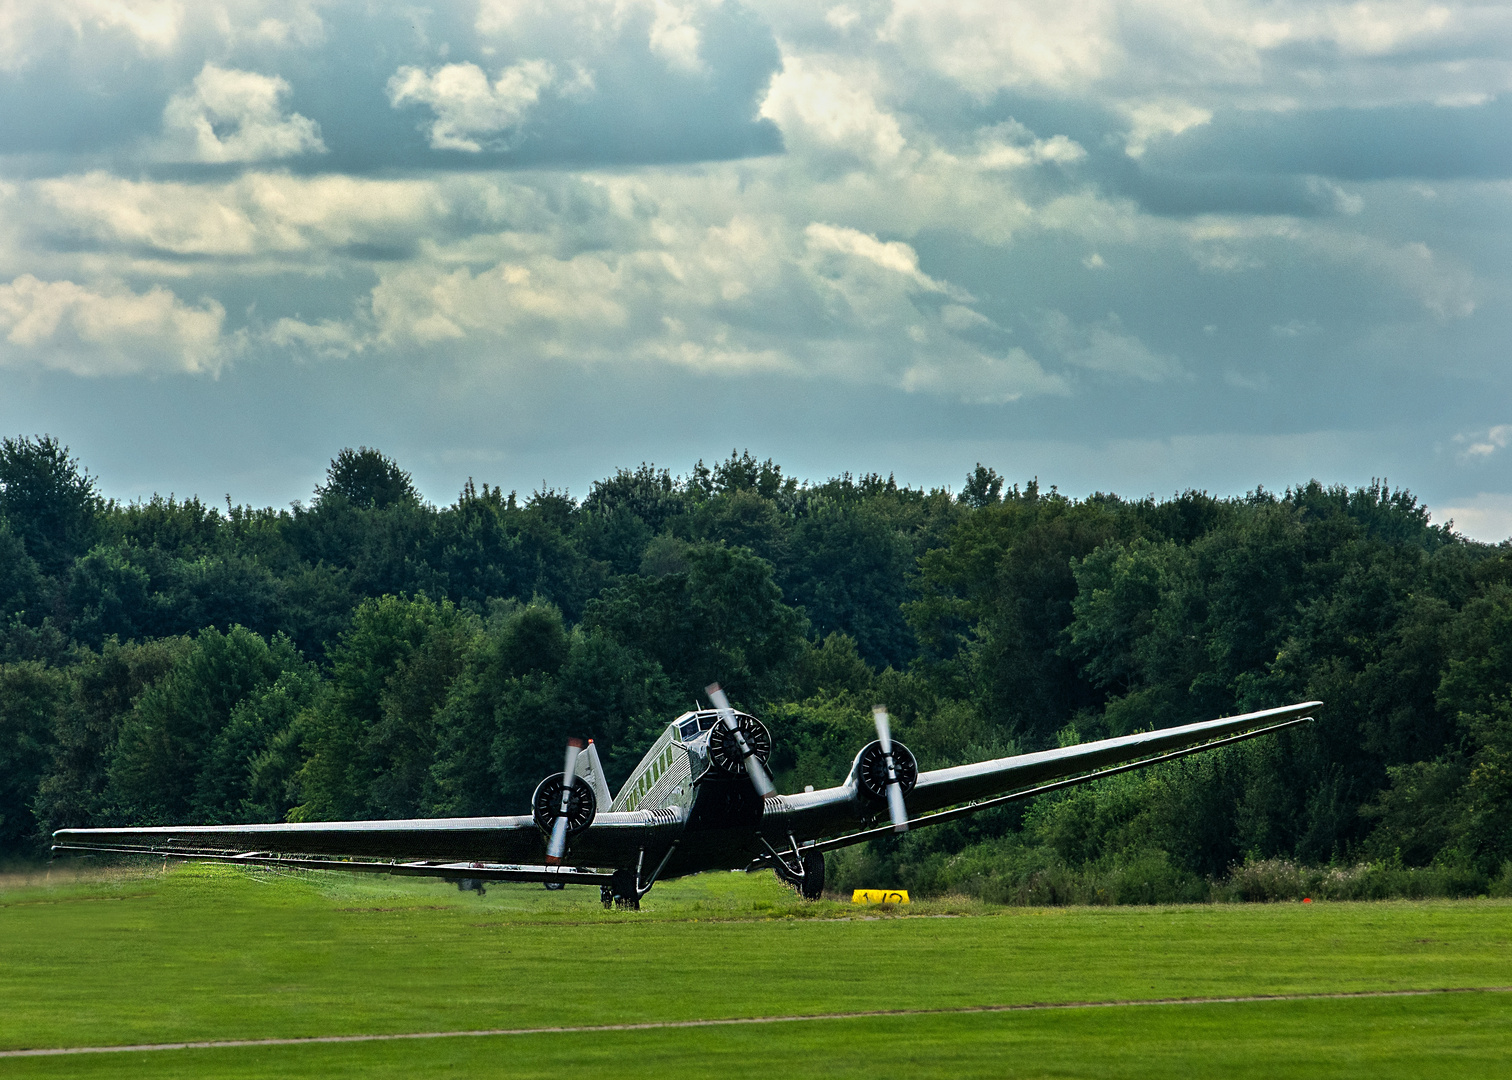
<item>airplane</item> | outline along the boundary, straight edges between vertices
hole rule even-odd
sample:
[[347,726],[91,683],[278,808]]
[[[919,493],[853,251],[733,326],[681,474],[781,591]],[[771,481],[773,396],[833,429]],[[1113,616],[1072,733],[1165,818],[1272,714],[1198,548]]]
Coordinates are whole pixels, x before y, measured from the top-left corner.
[[767,770],[772,738],[760,719],[734,709],[717,683],[705,688],[713,707],[686,712],[669,723],[615,796],[611,797],[596,747],[570,739],[562,771],[548,776],[535,789],[529,815],[485,817],[57,830],[53,852],[116,852],[253,865],[438,877],[481,893],[490,881],[599,885],[604,906],[636,910],[656,881],[713,870],[772,870],[807,900],[819,899],[824,885],[824,853],[847,846],[965,817],[983,810],[1280,731],[1312,720],[1317,701],[924,772],[906,746],[892,738],[886,707],[873,709],[877,738],[860,749],[842,785],[778,795]]

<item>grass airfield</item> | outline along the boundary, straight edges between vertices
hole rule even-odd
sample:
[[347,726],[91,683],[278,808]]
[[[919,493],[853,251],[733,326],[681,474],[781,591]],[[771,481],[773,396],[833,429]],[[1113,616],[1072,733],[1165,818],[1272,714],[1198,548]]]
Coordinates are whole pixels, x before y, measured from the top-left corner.
[[916,1013],[748,1024],[0,1058],[2,1076],[452,1076],[460,1074],[561,1077],[564,1069],[619,1076],[1032,1077],[1482,1077],[1502,1074],[1512,1056],[1512,993],[1472,993],[920,1014],[985,1006],[1512,987],[1512,902],[1492,901],[1030,909],[941,900],[891,910],[803,902],[769,875],[711,874],[657,885],[637,913],[602,910],[596,889],[494,885],[482,899],[437,882],[190,865],[0,878],[0,1050],[632,1024],[908,1010]]

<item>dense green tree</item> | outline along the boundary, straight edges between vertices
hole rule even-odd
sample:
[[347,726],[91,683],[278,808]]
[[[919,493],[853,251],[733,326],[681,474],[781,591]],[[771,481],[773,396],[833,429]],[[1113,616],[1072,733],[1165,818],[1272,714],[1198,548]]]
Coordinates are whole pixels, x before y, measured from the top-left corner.
[[476,621],[447,601],[436,603],[422,595],[411,600],[390,595],[362,603],[330,653],[329,691],[301,720],[308,757],[297,778],[303,802],[291,812],[296,820],[415,816],[432,798],[426,787],[436,748],[434,715],[460,671],[477,630]]
[[324,484],[317,486],[315,493],[319,504],[340,500],[356,507],[380,510],[405,502],[419,502],[419,496],[408,473],[393,460],[375,449],[362,447],[357,450],[345,448],[331,461]]
[[0,514],[0,621],[8,622],[39,600],[42,588],[42,577],[36,563],[26,551],[23,541],[12,529],[7,518]]
[[589,604],[584,623],[658,662],[678,690],[691,698],[716,680],[730,687],[733,694],[757,700],[775,700],[791,676],[790,667],[802,652],[806,621],[801,613],[784,604],[770,564],[744,549],[703,542],[686,550],[687,570],[655,579],[629,578]]
[[919,597],[905,606],[909,621],[920,641],[926,664],[932,664],[944,692],[971,695],[983,712],[1008,736],[1031,746],[1045,746],[1070,715],[1099,699],[1062,646],[1078,591],[1073,565],[1129,527],[1113,512],[1098,503],[1076,503],[1058,494],[1042,495],[1033,482],[1022,492],[1014,488],[998,503],[979,509],[954,527],[947,546],[927,552],[920,560]]
[[786,599],[804,609],[817,635],[840,632],[852,637],[860,654],[874,667],[904,667],[918,650],[901,608],[909,596],[909,581],[914,561],[913,543],[885,515],[862,502],[856,505],[824,500],[799,517],[792,527],[789,558],[782,579]]
[[0,665],[0,858],[32,853],[37,831],[32,805],[50,754],[57,716],[70,697],[71,685],[66,674],[34,661]]
[[96,490],[96,482],[57,439],[47,434],[33,438],[0,438],[0,515],[8,519],[14,532],[21,537],[27,552],[46,575],[56,576],[66,571],[72,561],[91,547],[104,505]]
[[109,638],[99,653],[87,653],[68,671],[74,688],[72,698],[56,717],[51,759],[42,776],[33,809],[43,835],[59,828],[125,824],[111,808],[107,796],[110,763],[118,744],[122,725],[143,693],[164,677],[193,646],[188,638],[167,638],[136,644]]
[[163,599],[154,592],[150,573],[131,559],[129,549],[101,544],[73,563],[69,576],[67,596],[72,615],[71,630],[76,640],[98,650],[108,636],[130,641],[147,635],[160,636],[166,628],[162,625],[165,613]]
[[295,777],[301,758],[299,716],[314,705],[322,687],[318,673],[313,665],[297,663],[278,674],[275,681],[249,694],[232,708],[226,723],[213,738],[196,783],[190,812],[194,820],[205,823],[246,823],[282,821],[298,800]]
[[237,705],[303,663],[290,641],[280,635],[268,640],[240,626],[224,634],[209,628],[195,636],[192,644],[158,682],[144,690],[124,719],[110,765],[106,797],[122,817],[148,824],[190,820],[196,815],[196,793],[201,790],[234,790],[237,781],[202,775],[215,766],[244,770],[244,764],[215,754],[215,746]]
[[613,786],[622,780],[680,703],[657,663],[600,633],[567,632],[558,610],[545,604],[530,604],[496,612],[437,718],[441,746],[433,770],[437,794],[436,812],[450,814],[525,813],[530,795],[541,778],[558,769],[567,737],[593,738]]

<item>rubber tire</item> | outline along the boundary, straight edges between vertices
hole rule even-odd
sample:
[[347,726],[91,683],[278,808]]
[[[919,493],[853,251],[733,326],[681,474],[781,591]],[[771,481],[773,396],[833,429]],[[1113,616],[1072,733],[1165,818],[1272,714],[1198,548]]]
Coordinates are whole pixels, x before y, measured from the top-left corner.
[[822,853],[809,851],[803,856],[804,876],[800,878],[789,874],[779,864],[776,869],[779,878],[794,888],[804,900],[812,901],[822,898],[825,876],[824,857]]

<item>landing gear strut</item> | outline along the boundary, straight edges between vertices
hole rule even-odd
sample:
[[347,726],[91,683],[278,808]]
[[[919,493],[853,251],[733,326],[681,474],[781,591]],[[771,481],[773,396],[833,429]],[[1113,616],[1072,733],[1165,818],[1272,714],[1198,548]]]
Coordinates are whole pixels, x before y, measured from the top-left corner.
[[645,865],[645,849],[641,847],[634,870],[625,868],[615,871],[608,885],[601,885],[601,899],[606,910],[616,905],[625,910],[639,911],[640,899],[648,892],[670,860],[677,847],[678,842],[674,840],[659,863],[647,879],[642,877]]

